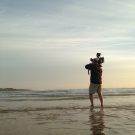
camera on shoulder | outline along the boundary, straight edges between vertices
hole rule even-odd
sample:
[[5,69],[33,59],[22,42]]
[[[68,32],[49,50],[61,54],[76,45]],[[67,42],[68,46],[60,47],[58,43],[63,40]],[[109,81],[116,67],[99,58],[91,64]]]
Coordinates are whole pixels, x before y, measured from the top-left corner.
[[[101,55],[101,53],[97,53],[96,56],[97,56],[96,60],[97,60],[99,65],[101,66],[102,63],[104,63],[104,57],[100,57]],[[90,58],[90,61],[92,61],[96,59]]]

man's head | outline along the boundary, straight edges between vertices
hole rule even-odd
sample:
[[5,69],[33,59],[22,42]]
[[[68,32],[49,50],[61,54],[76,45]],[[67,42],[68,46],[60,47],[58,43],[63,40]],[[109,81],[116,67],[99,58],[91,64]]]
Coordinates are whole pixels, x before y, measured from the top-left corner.
[[98,60],[100,60],[98,58],[94,58],[92,61],[93,64],[98,64]]

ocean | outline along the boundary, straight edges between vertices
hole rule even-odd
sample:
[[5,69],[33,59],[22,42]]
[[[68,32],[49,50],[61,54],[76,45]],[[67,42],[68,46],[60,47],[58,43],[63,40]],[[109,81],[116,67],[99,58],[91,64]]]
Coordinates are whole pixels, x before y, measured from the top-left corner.
[[29,90],[13,89],[0,89],[0,131],[0,135],[17,135],[15,134],[24,135],[58,135],[115,135],[135,135],[134,131],[135,123],[135,88],[103,88],[104,102],[104,107],[100,107],[100,102],[96,93],[94,96],[94,107],[90,107],[90,103],[88,94],[88,89],[51,90]]
[[[49,97],[49,99],[53,98],[51,99],[58,98],[56,99],[62,98],[64,99],[71,98],[69,99],[74,98],[82,98],[82,99],[86,97],[87,99],[88,93],[88,89],[71,89],[65,90],[67,89],[59,90],[29,90],[23,89],[25,90],[21,89],[1,89],[0,92],[0,99],[7,99],[18,98],[16,99],[23,98],[43,98],[48,99]],[[103,88],[103,93],[104,97],[109,96],[134,96],[135,94],[135,88]]]

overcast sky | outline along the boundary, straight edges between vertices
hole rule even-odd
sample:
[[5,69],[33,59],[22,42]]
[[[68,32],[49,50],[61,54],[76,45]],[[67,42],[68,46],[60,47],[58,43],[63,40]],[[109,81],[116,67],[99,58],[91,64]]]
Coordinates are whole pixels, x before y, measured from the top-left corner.
[[10,87],[14,88],[43,89],[76,89],[88,88],[90,80],[86,69],[84,68],[86,64],[90,63],[90,58],[96,57],[96,53],[100,52],[105,59],[105,63],[103,65],[103,88],[119,88],[135,87],[135,13],[135,0],[0,0],[0,87],[5,88]]

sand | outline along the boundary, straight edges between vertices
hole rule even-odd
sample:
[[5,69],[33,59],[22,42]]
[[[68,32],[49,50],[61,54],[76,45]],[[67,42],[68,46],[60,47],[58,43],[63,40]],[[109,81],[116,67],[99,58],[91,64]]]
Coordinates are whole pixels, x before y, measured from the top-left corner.
[[95,99],[95,107],[90,109],[90,104],[89,99],[67,100],[51,100],[53,101],[35,100],[31,99],[27,100],[19,100],[21,99],[15,100],[0,100],[0,135],[57,135],[135,135],[135,105],[134,96],[118,96],[116,97],[106,97],[104,101],[106,105],[102,108],[100,107],[98,99]]

